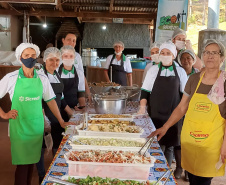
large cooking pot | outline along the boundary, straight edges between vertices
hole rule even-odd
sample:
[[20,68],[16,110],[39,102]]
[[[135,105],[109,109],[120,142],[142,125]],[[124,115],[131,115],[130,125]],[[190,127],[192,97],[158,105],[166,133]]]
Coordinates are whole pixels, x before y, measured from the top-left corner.
[[93,96],[94,104],[95,109],[96,113],[103,114],[121,114],[125,113],[126,109],[127,98],[128,96],[126,92],[120,93],[113,92],[111,93],[107,92],[109,93],[96,94]]
[[127,93],[128,95],[128,101],[139,101],[140,99],[141,89],[138,85],[134,84],[133,86],[122,86],[121,85],[120,90]]

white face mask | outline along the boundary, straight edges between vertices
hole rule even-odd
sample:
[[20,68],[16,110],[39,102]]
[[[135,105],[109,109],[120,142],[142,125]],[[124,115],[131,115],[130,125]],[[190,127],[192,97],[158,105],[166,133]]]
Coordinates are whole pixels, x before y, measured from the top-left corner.
[[176,40],[175,43],[176,48],[179,50],[186,48],[185,47],[185,42],[183,41]]
[[155,63],[159,63],[159,54],[154,54],[150,56],[152,57],[151,58]]
[[67,66],[72,66],[74,63],[74,59],[64,59],[62,60],[64,65]]
[[172,56],[166,56],[160,55],[159,58],[159,62],[162,62],[163,66],[167,66],[171,65],[172,61]]
[[116,55],[121,55],[122,54],[122,50],[121,52],[117,52],[119,53],[115,52]]

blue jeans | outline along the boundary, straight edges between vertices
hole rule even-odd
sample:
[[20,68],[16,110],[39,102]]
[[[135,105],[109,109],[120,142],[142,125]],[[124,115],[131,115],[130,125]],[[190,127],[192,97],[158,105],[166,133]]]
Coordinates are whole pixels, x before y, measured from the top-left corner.
[[160,145],[160,146],[162,150],[169,165],[171,167],[173,156],[174,147],[172,146],[169,147],[165,145]]
[[37,163],[36,164],[37,169],[39,177],[44,178],[46,172],[45,172],[44,157],[45,148],[42,148],[40,161]]

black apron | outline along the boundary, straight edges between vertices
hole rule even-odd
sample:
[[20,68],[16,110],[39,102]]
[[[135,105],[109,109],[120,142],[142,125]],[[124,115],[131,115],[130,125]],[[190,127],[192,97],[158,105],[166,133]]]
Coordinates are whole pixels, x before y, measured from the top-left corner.
[[[163,76],[160,76],[162,67],[162,64],[160,64],[160,67],[155,81],[153,87],[151,94],[149,95],[148,102],[148,112],[156,128],[157,129],[163,126],[169,118],[171,115],[173,111],[177,106],[179,103],[181,99],[182,93],[180,93],[180,80],[174,63],[173,62],[173,67],[175,75],[176,76],[171,76],[167,77]],[[180,136],[182,125],[182,120],[180,120],[180,121],[170,128],[169,129],[159,142],[160,145],[166,145],[167,147],[180,145]]]
[[[45,113],[45,114],[51,123],[51,133],[53,141],[53,148],[56,149],[58,148],[60,144],[62,139],[62,134],[60,133],[64,132],[64,130],[61,126],[57,119],[53,114],[49,108],[46,102],[43,101],[43,106]],[[64,86],[63,82],[56,71],[53,72],[57,75],[56,76],[60,82],[61,83],[51,83],[51,85],[56,96],[55,100],[60,111],[61,106],[61,102],[62,94],[64,87]],[[47,76],[48,76],[47,71],[44,65],[44,71]]]
[[[78,88],[79,80],[78,75],[76,69],[73,64],[74,72],[74,78],[62,78],[64,86],[64,90],[63,91],[64,95],[64,99],[69,107],[74,109],[75,105],[76,107],[78,103]],[[63,116],[64,121],[69,121],[69,118],[67,114],[64,110],[61,110],[62,118]],[[61,77],[63,66],[63,64],[61,64],[58,72],[60,76]]]
[[111,60],[110,65],[108,70],[109,80],[110,78],[110,69],[112,66],[112,82],[118,83],[119,84],[123,86],[127,86],[127,80],[126,71],[124,70],[123,53],[121,56],[121,65],[117,65],[113,64],[112,63],[115,57],[115,54],[114,54]]

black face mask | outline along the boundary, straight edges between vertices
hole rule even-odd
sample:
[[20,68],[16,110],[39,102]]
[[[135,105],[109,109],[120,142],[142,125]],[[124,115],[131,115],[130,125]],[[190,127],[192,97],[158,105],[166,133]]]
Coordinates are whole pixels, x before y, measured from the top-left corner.
[[23,59],[21,56],[21,62],[28,68],[33,68],[35,64],[37,61],[38,60],[31,57],[27,59]]

